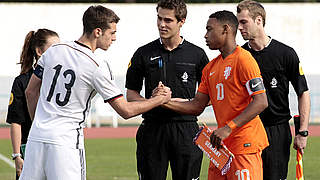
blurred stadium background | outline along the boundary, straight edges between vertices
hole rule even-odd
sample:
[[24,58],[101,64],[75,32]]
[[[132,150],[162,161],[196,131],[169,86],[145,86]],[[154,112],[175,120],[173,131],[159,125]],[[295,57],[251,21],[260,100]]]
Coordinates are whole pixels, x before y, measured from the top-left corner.
[[[158,38],[158,32],[156,26],[156,3],[142,3],[138,0],[106,1],[89,1],[92,3],[51,3],[60,1],[53,1],[50,3],[29,3],[25,0],[24,3],[16,1],[13,3],[9,1],[5,2],[0,2],[0,14],[2,21],[2,27],[0,31],[2,42],[0,45],[1,52],[0,57],[0,80],[1,84],[0,93],[0,126],[7,126],[5,122],[11,87],[15,76],[19,74],[20,67],[16,64],[18,61],[25,35],[31,30],[35,30],[39,28],[48,28],[57,31],[63,41],[75,40],[82,34],[82,15],[85,9],[94,3],[102,3],[107,7],[112,9],[118,14],[121,19],[118,25],[117,40],[107,52],[97,51],[97,55],[106,60],[111,64],[113,71],[119,87],[125,92],[124,84],[127,65],[135,50],[140,46]],[[298,54],[306,75],[310,90],[311,98],[311,123],[320,123],[320,86],[317,84],[320,80],[318,53],[318,45],[320,38],[320,4],[313,0],[307,1],[289,1],[294,3],[263,3],[267,11],[266,30],[267,34],[274,38],[287,44],[294,48]],[[182,34],[187,40],[196,44],[204,49],[211,60],[219,53],[218,52],[209,50],[205,45],[204,38],[206,21],[209,15],[218,10],[229,10],[235,13],[237,1],[223,0],[218,1],[208,0],[200,0],[196,1],[186,1],[199,3],[188,3],[188,15],[187,20],[182,30]],[[97,95],[92,104],[91,114],[88,120],[88,126],[110,125],[115,127],[125,125],[138,125],[141,121],[141,116],[125,121],[114,112],[107,104],[103,103],[101,98]],[[201,122],[206,122],[210,124],[215,124],[215,119],[210,106],[199,118]],[[297,114],[297,100],[292,87],[289,95],[292,114]],[[245,43],[238,32],[237,40],[239,45]],[[63,2],[89,2],[87,1],[65,1]],[[210,2],[234,2],[232,3],[208,3]],[[130,3],[111,3],[113,2],[132,2]]]
[[[17,64],[26,32],[40,28],[48,28],[58,32],[63,41],[75,40],[82,34],[82,24],[81,20],[84,10],[89,6],[96,3],[101,3],[107,7],[112,9],[119,15],[121,19],[118,25],[117,40],[106,53],[98,50],[97,54],[109,62],[119,86],[125,94],[124,84],[127,65],[135,50],[140,46],[159,37],[156,27],[156,21],[155,0],[53,0],[49,1],[43,0],[0,0],[0,12],[1,22],[0,35],[2,42],[0,46],[0,127],[9,127],[5,122],[11,87],[15,76],[19,74],[20,68]],[[311,123],[320,124],[320,86],[316,83],[320,83],[320,62],[318,58],[318,52],[320,37],[320,0],[262,0],[267,12],[266,31],[268,35],[293,47],[299,55],[309,85],[311,97]],[[86,139],[87,179],[92,180],[108,179],[117,180],[130,180],[137,179],[135,160],[135,138],[124,138],[120,139]],[[188,7],[188,15],[186,23],[182,29],[182,34],[187,40],[196,44],[204,49],[211,60],[219,53],[209,50],[205,45],[204,41],[205,27],[208,16],[218,10],[229,10],[235,13],[236,4],[240,0],[186,0]],[[126,121],[119,117],[107,104],[103,103],[100,97],[96,96],[93,102],[90,116],[88,120],[88,125],[93,127],[106,125],[115,127],[120,126],[138,125],[141,121],[141,116]],[[319,173],[318,169],[320,160],[318,153],[320,137],[310,137],[304,158],[305,179],[319,179]],[[0,180],[7,180],[15,178],[14,162],[8,159],[12,151],[10,139],[0,139],[0,153],[7,162],[0,160]],[[199,118],[200,122],[206,122],[210,124],[215,124],[215,119],[211,108],[207,108]],[[295,179],[295,151],[291,149],[291,154],[288,179]],[[292,87],[289,96],[292,115],[297,114],[297,100]],[[204,158],[200,179],[205,179],[207,175],[208,158]],[[236,41],[240,46],[244,43],[239,33]],[[169,170],[168,175],[169,180],[171,175]]]

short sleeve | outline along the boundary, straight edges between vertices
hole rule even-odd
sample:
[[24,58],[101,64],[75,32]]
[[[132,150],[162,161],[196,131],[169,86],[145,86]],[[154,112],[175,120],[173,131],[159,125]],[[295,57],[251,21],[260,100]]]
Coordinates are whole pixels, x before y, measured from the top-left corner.
[[[250,95],[254,95],[259,94],[265,92],[265,89],[261,80],[262,80],[261,73],[258,65],[256,61],[249,52],[244,50],[246,52],[241,54],[240,56],[239,63],[240,63],[239,75],[241,83],[242,84],[247,87],[248,92]],[[252,92],[252,90],[256,88],[255,86],[259,87],[260,88]]]
[[26,102],[25,98],[23,85],[20,79],[16,78],[15,79],[12,86],[9,104],[8,109],[7,119],[6,122],[9,123],[16,123],[20,124],[25,121],[25,115],[26,113],[24,112],[26,104],[25,102]]
[[41,67],[45,67],[45,61],[44,63],[46,56],[45,52],[39,59],[37,63],[37,65],[40,65]]
[[202,71],[204,67],[208,64],[209,60],[206,54],[202,48],[201,50],[201,56],[199,66],[198,66],[199,68],[197,72],[197,81],[200,82],[201,82],[202,76]]
[[42,79],[44,68],[44,60],[46,55],[44,53],[39,59],[37,63],[37,65],[34,71],[34,73],[38,78]]
[[295,91],[298,96],[302,94],[303,92],[308,90],[307,82],[303,71],[302,66],[296,53],[294,50],[295,49],[290,48],[289,52],[288,50],[285,59],[286,65],[285,65],[288,78],[292,85]]
[[202,73],[201,82],[198,88],[198,92],[205,94],[209,94],[208,85],[208,79],[207,66],[203,69]]
[[94,74],[93,81],[94,87],[96,91],[100,94],[105,102],[107,102],[111,101],[115,98],[116,98],[123,95],[121,91],[116,84],[112,74],[110,68],[107,63],[101,63],[99,67],[97,69]]
[[134,54],[128,65],[128,67],[126,75],[126,82],[125,87],[128,89],[135,90],[138,92],[142,91],[141,90],[143,85],[144,73],[145,72],[143,66],[143,59],[141,55],[141,49],[139,48]]

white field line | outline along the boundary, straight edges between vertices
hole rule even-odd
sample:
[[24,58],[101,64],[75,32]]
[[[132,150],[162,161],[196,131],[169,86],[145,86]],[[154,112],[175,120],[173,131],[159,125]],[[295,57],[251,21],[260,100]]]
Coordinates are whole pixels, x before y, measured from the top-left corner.
[[10,166],[10,167],[15,168],[15,163],[11,160],[0,153],[0,159],[2,160]]

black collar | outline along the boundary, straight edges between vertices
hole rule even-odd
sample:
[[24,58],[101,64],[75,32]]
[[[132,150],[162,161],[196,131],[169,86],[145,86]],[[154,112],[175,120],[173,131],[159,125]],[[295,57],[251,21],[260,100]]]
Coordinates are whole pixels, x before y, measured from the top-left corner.
[[[179,48],[183,48],[182,47],[185,42],[185,40],[183,36],[181,36],[182,38],[182,40],[179,44],[175,49]],[[163,43],[160,37],[158,40],[159,46],[161,46],[164,50],[168,51],[168,50],[164,48]]]
[[81,46],[82,46],[91,50],[92,49],[88,46],[84,44],[79,42],[80,41],[73,41],[76,43]]

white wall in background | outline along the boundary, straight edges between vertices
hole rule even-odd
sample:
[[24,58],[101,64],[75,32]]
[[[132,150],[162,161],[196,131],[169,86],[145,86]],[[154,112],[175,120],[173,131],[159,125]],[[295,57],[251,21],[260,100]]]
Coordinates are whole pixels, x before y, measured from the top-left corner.
[[[91,4],[50,4],[28,3],[0,3],[0,84],[0,122],[4,122],[12,82],[14,77],[19,74],[20,66],[16,65],[18,61],[25,36],[30,30],[35,30],[39,28],[47,28],[58,32],[63,41],[77,40],[82,35],[82,17],[83,13]],[[318,53],[320,40],[320,3],[292,3],[288,4],[264,4],[267,13],[266,28],[267,34],[274,38],[291,46],[296,50],[299,56],[306,74],[316,76],[312,79],[310,75],[309,86],[313,95],[312,118],[319,118],[319,104],[314,104],[318,102],[319,96],[316,83],[320,73],[319,68],[320,62]],[[101,51],[96,51],[100,57],[108,60],[112,67],[114,74],[121,79],[118,83],[122,85],[118,86],[125,92],[123,84],[128,63],[134,52],[137,48],[159,37],[156,25],[156,4],[102,4],[105,6],[112,9],[118,14],[121,19],[118,25],[117,40],[110,48],[107,52]],[[189,41],[203,48],[206,52],[209,58],[212,59],[217,56],[220,52],[210,50],[206,47],[204,39],[205,29],[206,23],[209,15],[214,12],[220,10],[228,10],[235,13],[236,8],[236,4],[188,4],[188,15],[187,20],[182,29],[182,35]],[[240,46],[244,43],[240,34],[238,32],[237,41]],[[207,116],[212,117],[212,110],[208,109],[203,116]],[[296,107],[295,101],[290,100],[294,115]],[[290,95],[291,100],[296,100],[296,96]],[[98,115],[106,115],[102,113],[97,112]],[[97,103],[93,103],[94,105],[101,106]],[[103,109],[107,107],[96,107],[99,108]]]
[[[19,72],[20,67],[16,64],[18,61],[25,35],[28,31],[40,28],[48,28],[54,30],[59,33],[63,41],[75,40],[79,38],[82,33],[82,17],[83,13],[91,4],[50,4],[28,3],[0,3],[0,36],[1,40],[0,47],[0,76],[16,76]],[[291,3],[289,4],[264,4],[267,13],[266,28],[268,35],[293,47],[297,52],[299,56],[306,74],[319,74],[318,66],[320,65],[318,53],[320,38],[320,3]],[[156,4],[102,4],[105,6],[112,9],[118,14],[121,19],[118,25],[117,40],[110,48],[107,52],[99,51],[96,53],[109,61],[113,69],[114,74],[123,75],[126,73],[127,65],[134,52],[138,47],[158,38],[158,32],[156,26]],[[188,15],[187,20],[182,30],[182,35],[189,41],[205,49],[210,60],[219,54],[217,51],[212,51],[207,48],[204,41],[205,28],[208,17],[213,12],[226,9],[235,12],[236,4],[188,4]],[[240,33],[238,33],[238,44],[242,45],[244,42],[241,37]]]

